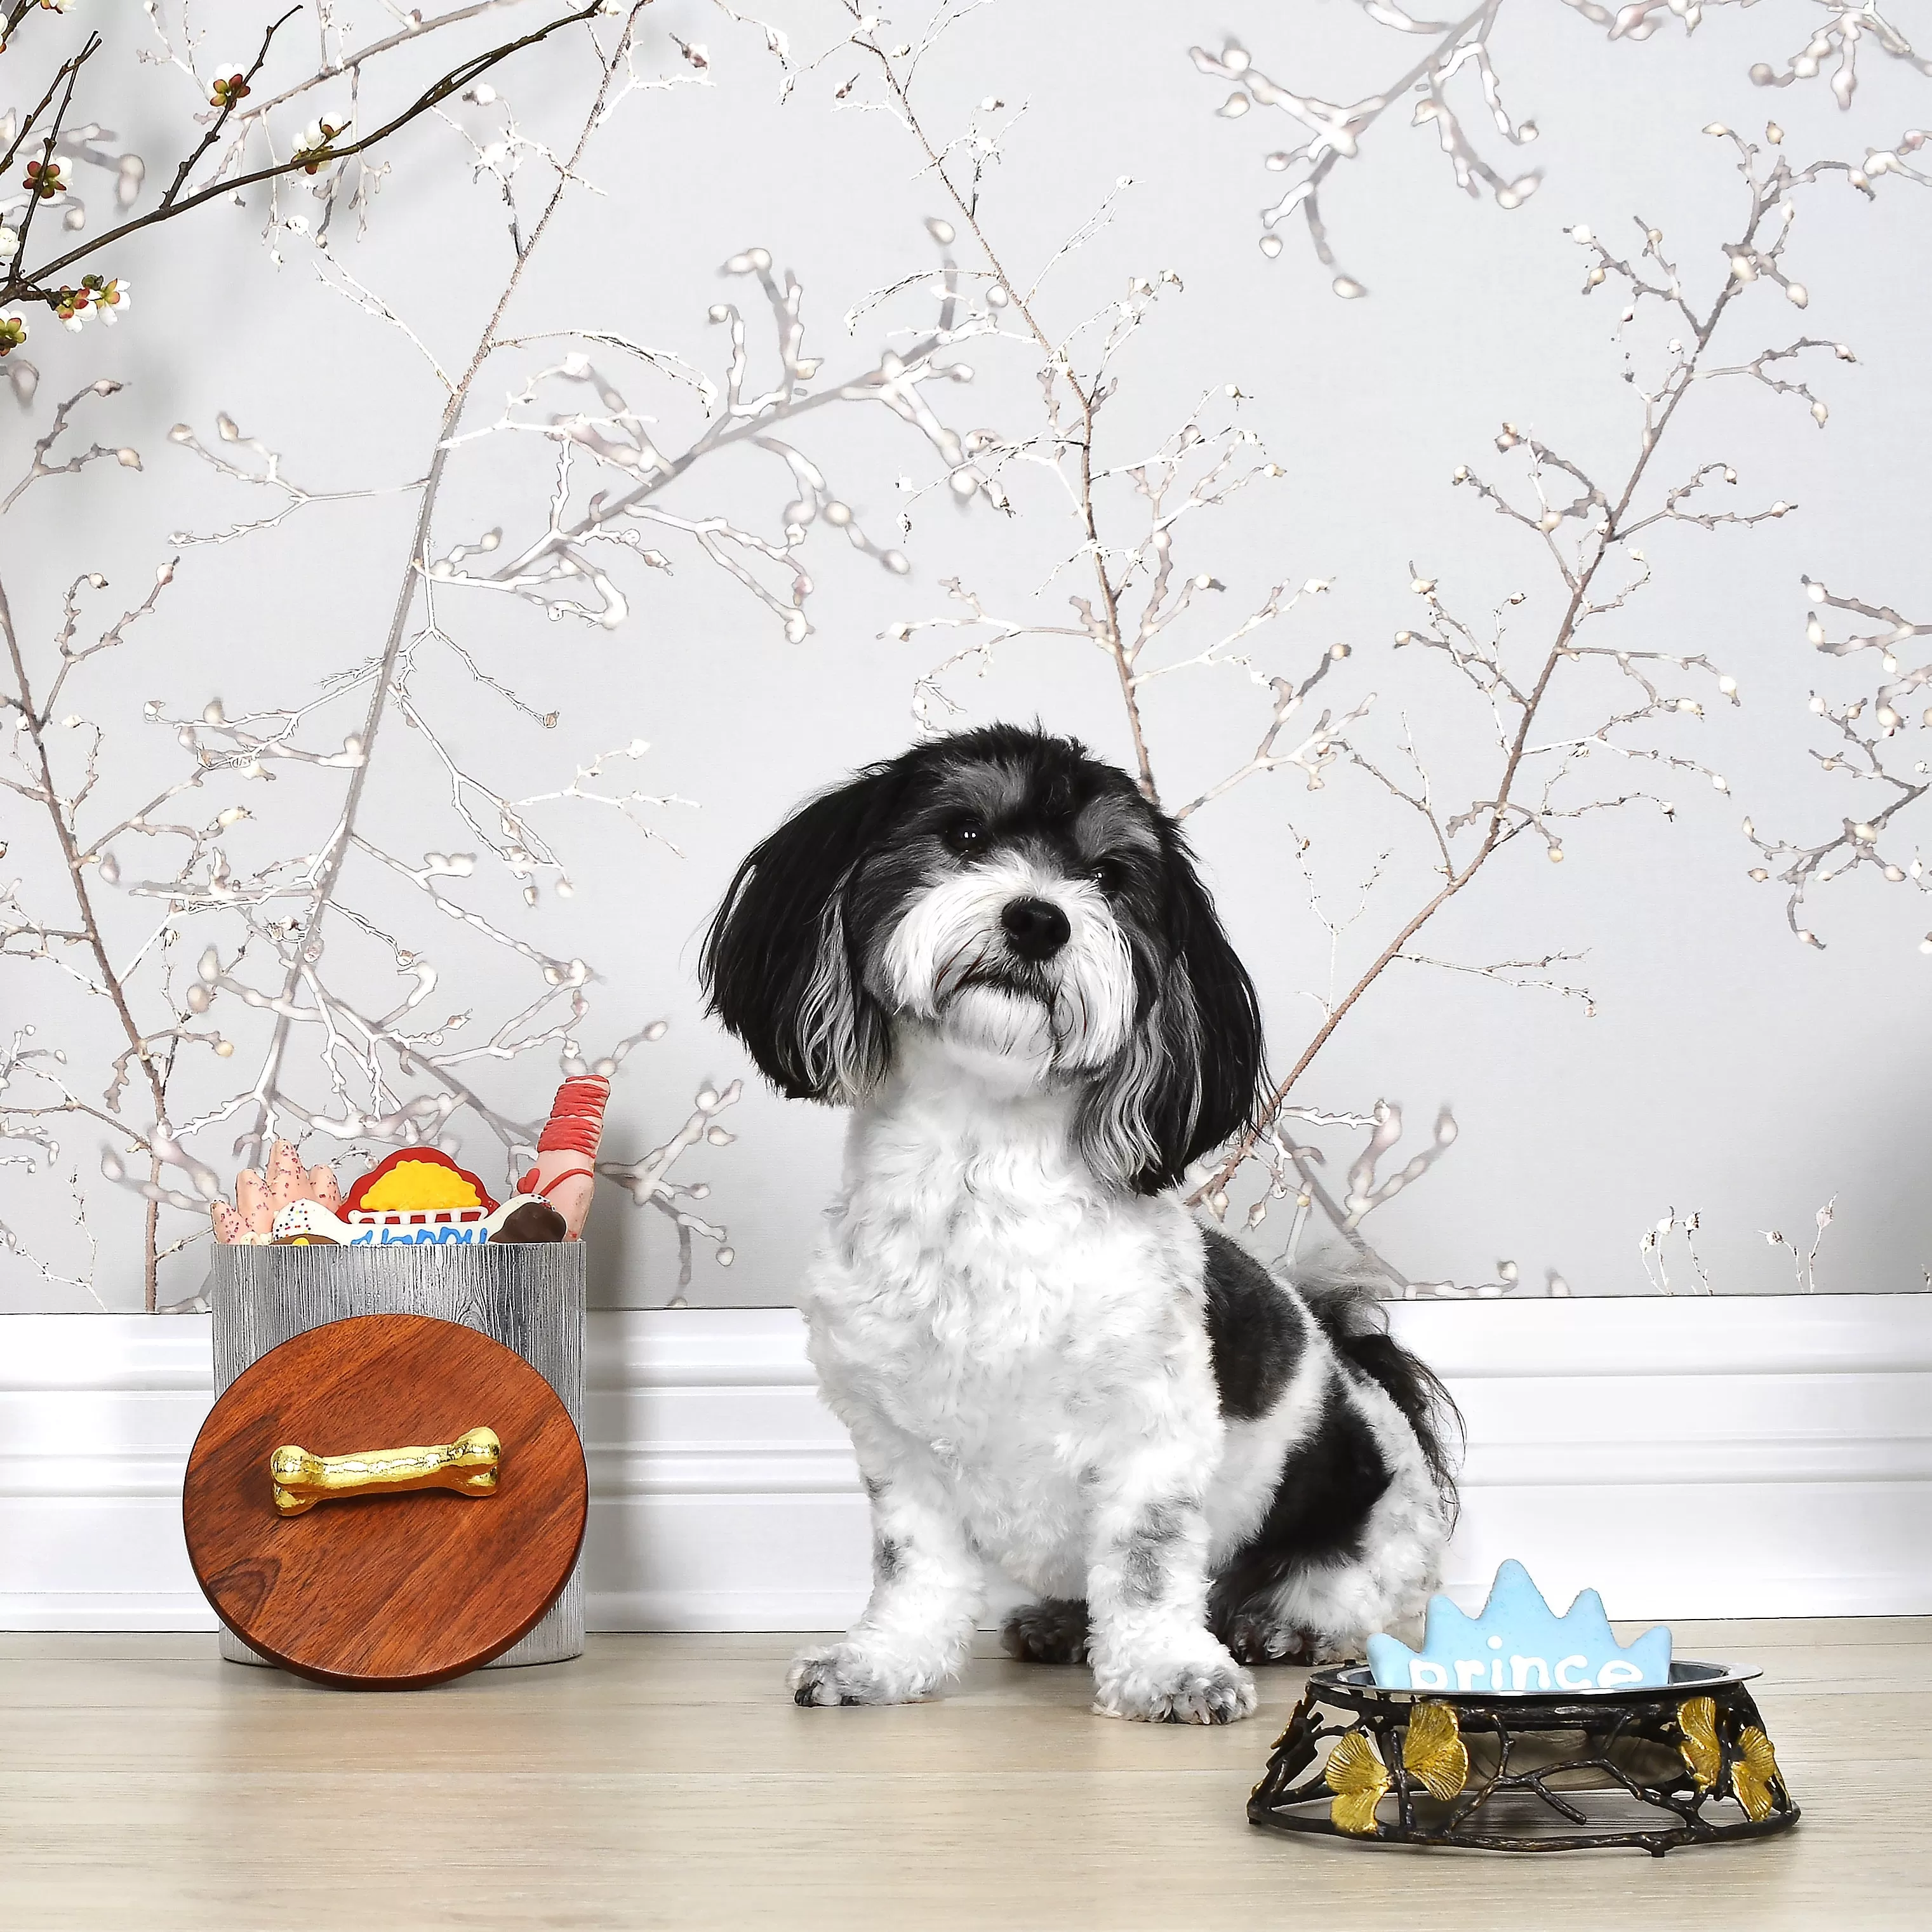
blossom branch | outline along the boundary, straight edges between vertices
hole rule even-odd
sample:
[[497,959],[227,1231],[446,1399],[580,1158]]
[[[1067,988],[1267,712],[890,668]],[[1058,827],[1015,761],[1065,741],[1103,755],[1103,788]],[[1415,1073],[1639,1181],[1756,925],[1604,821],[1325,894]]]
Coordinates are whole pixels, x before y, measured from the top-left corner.
[[[81,245],[28,268],[26,248],[34,208],[31,202],[15,253],[0,277],[0,304],[28,300],[57,307],[62,292],[52,278],[85,260],[94,258],[134,234],[182,216],[214,199],[296,172],[314,173],[325,164],[336,164],[367,152],[519,52],[604,12],[605,0],[592,2],[518,38],[472,56],[446,73],[374,131],[352,141],[339,141],[340,128],[325,122],[320,144],[298,147],[287,157],[239,173],[222,173],[194,190],[184,192],[189,172],[207,152],[228,116],[225,102],[214,128],[181,164],[160,203],[150,211],[104,231]],[[95,34],[64,68],[65,92],[44,147],[44,166],[51,166],[57,132],[68,108],[81,65],[100,49],[100,38]],[[267,40],[249,75],[252,78],[267,56]]]

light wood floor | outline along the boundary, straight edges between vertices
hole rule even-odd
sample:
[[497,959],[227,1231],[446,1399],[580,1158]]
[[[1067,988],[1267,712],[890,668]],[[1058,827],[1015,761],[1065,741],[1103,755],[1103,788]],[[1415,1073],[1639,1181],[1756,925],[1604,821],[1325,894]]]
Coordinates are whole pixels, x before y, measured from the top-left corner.
[[1090,1716],[1082,1674],[981,1659],[944,1702],[885,1710],[800,1711],[783,1693],[784,1636],[601,1636],[572,1664],[479,1674],[426,1694],[352,1696],[217,1659],[212,1636],[0,1636],[0,1925],[8,1932],[226,1932],[604,1927],[842,1932],[1150,1929],[1162,1932],[1634,1929],[1649,1932],[1870,1932],[1932,1927],[1925,1843],[1932,1619],[1678,1625],[1679,1654],[1763,1664],[1759,1698],[1804,1820],[1789,1838],[1649,1858],[1631,1852],[1538,1858],[1378,1850],[1279,1838],[1247,1826],[1242,1806],[1300,1684],[1299,1671],[1264,1672],[1262,1714],[1229,1730],[1136,1726]]

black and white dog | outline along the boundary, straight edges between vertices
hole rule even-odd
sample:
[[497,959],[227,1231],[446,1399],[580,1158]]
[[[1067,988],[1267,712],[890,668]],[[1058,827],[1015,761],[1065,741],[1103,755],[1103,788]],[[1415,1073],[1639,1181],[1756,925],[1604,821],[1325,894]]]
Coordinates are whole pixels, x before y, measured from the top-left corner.
[[706,938],[702,969],[713,1008],[784,1094],[853,1107],[842,1190],[802,1298],[824,1395],[850,1431],[872,1503],[874,1587],[863,1616],[842,1640],[798,1656],[790,1681],[800,1704],[885,1703],[925,1697],[959,1668],[982,1604],[985,1556],[1042,1598],[1008,1619],[1003,1641],[1019,1658],[1092,1664],[1099,1712],[1140,1720],[1227,1723],[1255,1709],[1249,1662],[1358,1654],[1366,1634],[1414,1622],[1434,1584],[1453,1506],[1433,1376],[1390,1340],[1358,1291],[1285,1283],[1184,1208],[1174,1190],[1184,1169],[1250,1117],[1262,1066],[1258,1002],[1172,821],[1076,742],[1002,726],[926,743],[808,803],[744,861]]

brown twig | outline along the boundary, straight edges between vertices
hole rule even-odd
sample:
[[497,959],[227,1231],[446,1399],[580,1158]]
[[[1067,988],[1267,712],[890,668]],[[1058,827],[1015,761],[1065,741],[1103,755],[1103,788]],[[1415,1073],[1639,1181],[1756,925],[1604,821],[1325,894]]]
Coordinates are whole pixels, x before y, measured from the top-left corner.
[[[316,156],[298,156],[237,176],[223,177],[190,194],[180,195],[181,174],[156,208],[101,234],[66,254],[23,272],[17,265],[24,261],[28,218],[22,225],[15,270],[0,286],[0,303],[17,300],[52,301],[56,292],[47,286],[50,277],[143,230],[178,217],[209,201],[259,182],[295,172],[312,171]],[[338,162],[364,153],[433,109],[510,56],[571,26],[588,20],[603,10],[604,0],[590,0],[590,3],[522,37],[472,57],[434,82],[414,101],[372,133],[344,146],[327,146],[320,158]],[[73,64],[74,70],[100,44],[96,35]],[[71,99],[74,75],[70,74],[67,98]],[[190,163],[206,149],[206,140]],[[51,158],[53,140],[50,135],[46,152]]]
[[419,44],[438,31],[496,10],[507,3],[506,0],[474,0],[474,4],[460,7],[431,19],[422,20],[370,44],[336,61],[325,62],[311,75],[258,105],[246,109],[236,118],[238,127],[265,119],[272,112],[316,86],[344,76],[356,76],[364,64],[404,44]]
[[[64,62],[56,71],[42,98],[26,116],[3,155],[0,155],[0,173],[10,167],[39,118],[52,102],[68,74],[70,63]],[[24,0],[26,4],[33,4],[33,0]]]
[[[232,93],[224,95],[220,110],[200,142],[179,163],[174,177],[160,198],[159,207],[162,212],[171,208],[195,165],[218,140],[235,109],[237,97]],[[302,9],[297,5],[268,26],[256,59],[244,76],[244,83],[254,81],[266,62],[276,33]]]
[[[44,141],[40,166],[44,170],[51,166],[61,130],[70,107],[82,67],[100,50],[104,43],[99,34],[90,34],[79,52],[63,64],[49,91],[49,98],[65,76],[60,104]],[[38,191],[28,196],[27,208],[19,229],[14,258],[15,266],[23,260],[33,221],[43,198]],[[16,272],[0,290],[0,303],[14,298],[20,281]]]

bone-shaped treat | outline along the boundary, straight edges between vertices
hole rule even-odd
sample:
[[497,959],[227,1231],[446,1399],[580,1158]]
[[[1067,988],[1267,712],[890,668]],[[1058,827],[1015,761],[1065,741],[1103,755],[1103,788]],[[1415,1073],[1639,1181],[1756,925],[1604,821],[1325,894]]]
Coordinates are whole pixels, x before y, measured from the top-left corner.
[[[296,1200],[276,1214],[270,1234],[244,1234],[238,1238],[249,1241],[332,1243],[340,1245],[478,1244],[488,1240],[520,1241],[555,1240],[566,1238],[561,1216],[551,1215],[545,1204],[524,1193],[514,1196],[480,1218],[458,1221],[452,1213],[377,1214],[350,1210],[355,1218],[346,1221],[312,1199]],[[534,1213],[549,1219],[549,1229],[514,1220]]]
[[478,1426],[446,1444],[374,1450],[320,1457],[297,1444],[283,1445],[273,1451],[268,1462],[275,1508],[284,1517],[304,1513],[320,1502],[362,1495],[386,1495],[439,1487],[476,1498],[496,1493],[502,1453],[500,1439],[490,1427]]

